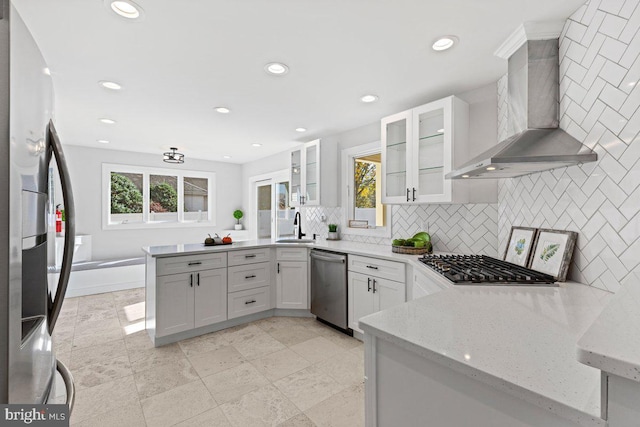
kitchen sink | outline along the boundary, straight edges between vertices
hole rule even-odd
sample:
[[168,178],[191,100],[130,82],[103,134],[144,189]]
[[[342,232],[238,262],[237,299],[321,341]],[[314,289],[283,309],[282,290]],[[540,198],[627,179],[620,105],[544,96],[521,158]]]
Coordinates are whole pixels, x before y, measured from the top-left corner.
[[288,239],[281,239],[276,241],[276,243],[297,243],[302,244],[311,243],[315,243],[315,240],[311,239],[298,239],[290,238]]

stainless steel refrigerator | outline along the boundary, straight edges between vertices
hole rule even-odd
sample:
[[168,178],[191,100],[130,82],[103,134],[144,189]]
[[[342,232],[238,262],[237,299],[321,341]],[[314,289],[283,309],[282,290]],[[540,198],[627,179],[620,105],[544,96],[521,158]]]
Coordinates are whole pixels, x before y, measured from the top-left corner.
[[[42,55],[30,32],[9,0],[0,0],[2,7],[0,21],[0,403],[42,404],[47,402],[57,369],[62,374],[71,398],[73,389],[68,371],[56,359],[53,343],[53,333],[62,304],[71,269],[74,239],[74,210],[69,177],[62,150],[52,119],[54,103],[52,79]],[[54,173],[59,175],[56,180],[62,192],[66,216],[66,235],[64,256],[59,276],[54,283],[48,283],[48,271],[54,264],[55,227],[51,227],[53,197],[52,190]]]

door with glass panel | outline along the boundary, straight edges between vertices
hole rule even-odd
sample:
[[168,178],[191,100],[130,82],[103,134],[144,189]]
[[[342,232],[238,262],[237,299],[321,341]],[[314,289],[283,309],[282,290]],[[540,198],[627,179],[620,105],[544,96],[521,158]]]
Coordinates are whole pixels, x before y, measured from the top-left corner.
[[271,179],[263,181],[256,182],[257,230],[257,237],[261,239],[266,238],[273,238],[277,239],[293,236],[293,223],[295,211],[289,204],[290,196],[289,181],[282,179]]
[[386,118],[381,121],[382,153],[383,175],[383,202],[388,204],[409,202],[412,196],[410,188],[411,175],[408,169],[411,154],[412,114],[410,110]]
[[417,108],[413,110],[413,124],[414,146],[412,157],[412,175],[411,200],[419,203],[438,202],[446,202],[451,200],[451,180],[446,180],[445,175],[451,171],[451,116],[450,97]]

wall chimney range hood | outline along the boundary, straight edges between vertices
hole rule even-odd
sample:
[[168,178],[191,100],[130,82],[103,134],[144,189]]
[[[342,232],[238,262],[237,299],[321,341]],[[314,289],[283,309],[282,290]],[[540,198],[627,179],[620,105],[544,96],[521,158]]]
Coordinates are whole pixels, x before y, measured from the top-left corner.
[[558,39],[530,40],[525,39],[524,43],[508,58],[508,124],[510,137],[446,175],[446,179],[483,178],[510,178],[562,167],[597,161],[597,154],[560,128],[558,119],[559,105],[559,58]]

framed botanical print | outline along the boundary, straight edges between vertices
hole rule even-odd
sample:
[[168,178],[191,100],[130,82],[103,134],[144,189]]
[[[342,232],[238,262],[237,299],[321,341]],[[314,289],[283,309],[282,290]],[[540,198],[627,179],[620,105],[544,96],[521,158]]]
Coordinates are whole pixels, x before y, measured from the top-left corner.
[[537,235],[534,252],[529,267],[534,270],[542,272],[553,276],[558,281],[565,281],[577,239],[577,233],[572,231],[544,229],[540,229]]
[[503,258],[504,260],[523,267],[527,267],[535,240],[537,229],[538,228],[518,227],[513,226],[509,237]]

